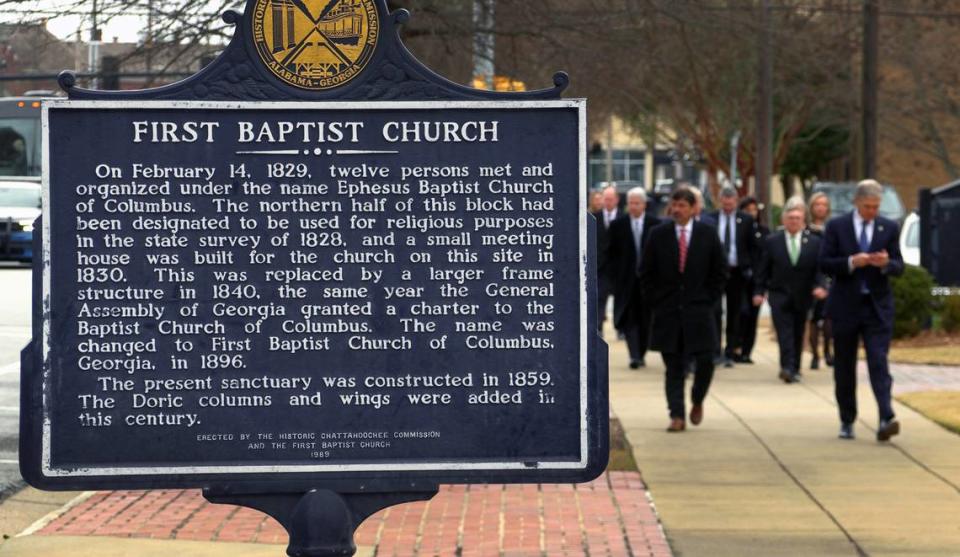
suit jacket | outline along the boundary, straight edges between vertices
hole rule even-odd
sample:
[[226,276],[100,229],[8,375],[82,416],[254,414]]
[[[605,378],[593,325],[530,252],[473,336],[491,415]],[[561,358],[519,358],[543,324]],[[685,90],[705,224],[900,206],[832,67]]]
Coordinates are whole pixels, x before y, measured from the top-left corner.
[[697,221],[703,224],[709,225],[715,229],[717,226],[717,222],[710,213],[706,214],[702,214],[698,217]]
[[820,256],[820,265],[823,272],[835,278],[825,307],[833,322],[835,331],[842,331],[845,325],[855,325],[859,319],[861,298],[861,282],[865,281],[870,293],[870,300],[874,305],[883,324],[892,328],[894,315],[893,295],[889,280],[889,276],[897,276],[903,273],[904,265],[899,246],[899,228],[898,223],[880,216],[876,218],[869,252],[887,250],[890,261],[884,270],[871,266],[850,271],[849,258],[861,251],[855,230],[853,212],[830,220],[826,225]]
[[712,352],[717,338],[714,310],[716,300],[721,296],[727,279],[727,266],[716,229],[700,222],[693,222],[684,274],[679,271],[679,247],[674,221],[667,221],[652,230],[644,250],[640,279],[645,299],[652,306],[653,317],[651,349],[667,353],[680,353],[681,343],[684,353]]
[[[752,271],[759,258],[757,253],[759,249],[755,234],[756,233],[754,220],[749,214],[739,211],[735,211],[735,239],[738,265],[741,269]],[[720,230],[721,223],[719,210],[709,214],[713,222],[718,236],[724,232]],[[725,262],[727,259],[725,254]]]
[[812,292],[815,287],[825,287],[825,281],[819,270],[819,259],[821,240],[807,230],[802,231],[799,243],[800,253],[796,266],[791,263],[786,243],[786,232],[781,230],[769,236],[765,241],[761,263],[757,268],[754,294],[763,295],[768,292],[771,306],[785,307],[788,302],[794,311],[805,313],[813,304]]
[[[612,269],[612,276],[614,280],[614,323],[618,329],[625,329],[628,325],[627,320],[630,316],[637,317],[637,312],[628,310],[637,309],[638,305],[644,303],[637,270],[637,256],[630,215],[626,214],[611,223],[608,241],[608,264]],[[641,245],[646,246],[651,230],[661,222],[647,213],[644,218],[641,240]]]
[[[609,230],[604,223],[604,210],[592,213],[597,223],[596,231],[597,245],[597,260],[598,276],[613,279],[614,274],[613,269],[608,260],[609,242]],[[618,219],[623,213],[618,209],[616,213]]]

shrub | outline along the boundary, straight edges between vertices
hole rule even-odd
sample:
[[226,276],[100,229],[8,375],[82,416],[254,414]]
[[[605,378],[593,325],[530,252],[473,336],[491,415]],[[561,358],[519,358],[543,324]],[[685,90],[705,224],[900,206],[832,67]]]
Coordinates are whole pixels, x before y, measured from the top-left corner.
[[769,223],[766,223],[771,231],[775,231],[781,224],[782,213],[783,207],[780,205],[772,205],[770,209],[770,217],[771,219]]
[[895,305],[894,338],[901,338],[915,336],[930,322],[933,310],[934,300],[932,291],[935,285],[931,276],[924,268],[907,265],[903,275],[893,279],[892,284]]
[[950,296],[945,299],[943,303],[940,315],[940,324],[944,331],[951,333],[960,332],[960,296]]

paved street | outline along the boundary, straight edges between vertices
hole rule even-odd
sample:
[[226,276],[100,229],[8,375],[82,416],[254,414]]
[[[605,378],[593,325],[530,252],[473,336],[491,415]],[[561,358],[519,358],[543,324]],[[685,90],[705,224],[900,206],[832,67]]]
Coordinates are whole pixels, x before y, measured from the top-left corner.
[[0,308],[4,308],[0,315],[0,498],[4,497],[11,489],[21,485],[17,462],[19,400],[19,353],[29,340],[30,314],[30,281],[31,273],[29,268],[4,265],[0,267]]

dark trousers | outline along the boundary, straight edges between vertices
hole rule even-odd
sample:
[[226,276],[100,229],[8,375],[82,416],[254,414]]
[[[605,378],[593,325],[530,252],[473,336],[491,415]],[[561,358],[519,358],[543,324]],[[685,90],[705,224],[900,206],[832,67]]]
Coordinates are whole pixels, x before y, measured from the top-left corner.
[[696,363],[691,398],[694,405],[702,404],[706,396],[714,374],[714,365],[712,356],[708,351],[690,355],[684,354],[681,342],[680,353],[661,353],[666,368],[665,381],[665,390],[669,412],[671,418],[685,418],[685,389],[686,363],[691,356]]
[[613,293],[613,281],[601,273],[598,277],[598,330],[602,330],[603,325],[606,317],[607,302]]
[[770,302],[773,321],[777,336],[780,356],[780,368],[791,373],[799,373],[801,364],[801,357],[806,324],[807,310],[800,308],[795,308],[794,303],[784,296],[771,293]]
[[754,287],[754,281],[748,279],[745,298],[741,305],[740,320],[741,355],[745,357],[750,357],[756,341],[758,322],[761,307],[753,305],[752,300],[752,294]]
[[[745,284],[746,280],[739,267],[735,268],[731,267],[729,271],[729,277],[726,284],[724,296],[726,301],[726,346],[722,353],[728,357],[733,357],[740,345],[740,310],[745,294]],[[723,329],[722,325],[723,317],[722,305],[718,299],[715,312],[715,317],[718,334],[716,350],[717,354],[721,353],[721,344],[719,332]]]
[[832,361],[831,340],[832,335],[831,326],[831,322],[825,313],[825,300],[820,300],[815,302],[810,323],[810,345],[813,358],[820,359],[820,341],[821,337],[823,341],[824,356],[828,361]]
[[857,354],[859,342],[862,337],[867,357],[867,362],[871,384],[881,419],[889,420],[894,417],[891,400],[892,378],[889,372],[888,355],[892,332],[892,327],[881,320],[870,297],[864,297],[859,304],[857,319],[855,323],[834,324],[834,363],[835,393],[839,408],[840,418],[843,423],[851,423],[856,420],[857,412],[856,386],[857,382]]
[[632,313],[628,317],[627,324],[624,330],[625,339],[628,347],[629,356],[631,361],[639,361],[644,359],[648,348],[651,332],[651,325],[652,317],[651,312],[647,304],[638,304],[634,303],[632,307],[628,309]]

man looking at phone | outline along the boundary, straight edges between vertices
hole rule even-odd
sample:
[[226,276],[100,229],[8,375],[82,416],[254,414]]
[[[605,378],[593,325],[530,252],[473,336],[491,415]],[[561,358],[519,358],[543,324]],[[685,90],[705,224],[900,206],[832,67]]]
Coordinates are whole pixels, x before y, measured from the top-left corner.
[[831,220],[826,226],[820,257],[821,271],[835,277],[827,302],[827,311],[834,321],[835,361],[835,389],[841,422],[839,438],[854,439],[853,424],[857,417],[856,376],[857,355],[860,337],[864,344],[872,389],[878,405],[880,419],[877,434],[878,441],[886,441],[901,430],[893,411],[891,399],[892,379],[889,372],[888,355],[894,321],[894,303],[889,277],[903,274],[904,264],[899,248],[899,227],[897,223],[878,215],[883,191],[882,185],[873,180],[864,180],[857,185],[854,197],[855,208],[850,214]]

